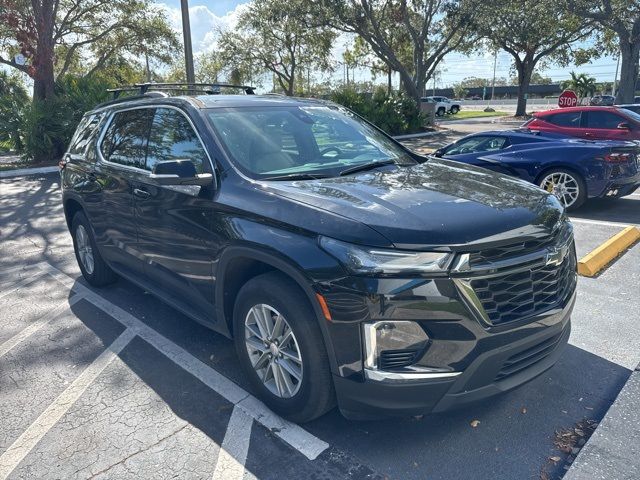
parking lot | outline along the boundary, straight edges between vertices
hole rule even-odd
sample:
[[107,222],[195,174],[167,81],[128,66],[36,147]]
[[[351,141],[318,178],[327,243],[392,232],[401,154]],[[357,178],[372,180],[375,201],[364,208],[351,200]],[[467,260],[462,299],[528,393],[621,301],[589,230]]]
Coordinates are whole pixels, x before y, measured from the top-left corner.
[[[252,397],[236,363],[232,342],[200,326],[125,280],[100,290],[90,289],[80,276],[62,211],[57,175],[0,179],[0,456],[0,478],[164,478],[265,479],[276,478],[506,479],[559,478],[565,471],[567,455],[554,446],[555,435],[585,419],[600,421],[640,359],[640,330],[637,325],[640,308],[640,245],[636,245],[596,278],[580,278],[570,344],[557,366],[516,391],[461,411],[435,416],[362,422],[347,421],[336,410],[302,427],[285,422]],[[640,225],[640,193],[620,200],[591,202],[573,216],[579,258],[628,225]]]

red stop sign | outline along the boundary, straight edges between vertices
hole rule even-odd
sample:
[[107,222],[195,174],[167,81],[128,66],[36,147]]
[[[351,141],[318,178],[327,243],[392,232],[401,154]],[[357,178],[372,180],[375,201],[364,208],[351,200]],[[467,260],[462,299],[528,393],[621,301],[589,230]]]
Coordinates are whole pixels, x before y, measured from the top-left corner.
[[564,90],[560,95],[558,101],[558,106],[562,108],[567,107],[573,107],[577,106],[578,102],[578,98],[575,92],[571,90]]

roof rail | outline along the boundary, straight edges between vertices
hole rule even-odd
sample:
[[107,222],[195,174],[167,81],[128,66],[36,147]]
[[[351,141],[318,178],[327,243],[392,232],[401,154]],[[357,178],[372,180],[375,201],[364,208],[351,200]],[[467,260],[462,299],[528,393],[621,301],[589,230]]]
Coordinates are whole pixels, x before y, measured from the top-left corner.
[[195,93],[214,94],[219,94],[221,88],[234,88],[243,90],[247,94],[255,94],[255,87],[244,85],[240,85],[221,83],[140,83],[107,90],[109,92],[113,93],[113,99],[117,100],[122,92],[137,92],[141,96],[146,94],[151,91],[159,91],[163,92],[172,91],[184,91],[191,94]]
[[[167,93],[158,91],[154,91],[139,95],[134,95],[130,96],[120,97],[114,94],[114,99],[98,104],[95,108],[100,108],[111,105],[133,100],[148,98],[162,97],[166,97],[170,96]],[[112,90],[106,90],[110,92]]]

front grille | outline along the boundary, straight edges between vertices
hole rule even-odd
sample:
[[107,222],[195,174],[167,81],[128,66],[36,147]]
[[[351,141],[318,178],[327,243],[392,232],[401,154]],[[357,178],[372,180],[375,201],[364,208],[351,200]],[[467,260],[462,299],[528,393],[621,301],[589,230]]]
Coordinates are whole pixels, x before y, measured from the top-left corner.
[[522,256],[541,250],[545,248],[565,242],[568,237],[571,233],[571,228],[566,222],[552,234],[542,237],[519,242],[503,246],[486,249],[470,253],[469,258],[469,264],[471,267]]
[[573,243],[561,265],[547,265],[535,267],[524,271],[487,278],[472,279],[470,283],[482,305],[491,323],[497,325],[538,314],[563,304],[573,291],[576,284],[576,258],[575,249]]
[[502,380],[527,368],[542,360],[554,351],[562,337],[562,332],[538,344],[512,356],[505,361],[495,378],[496,381]]
[[388,370],[400,368],[412,365],[417,359],[419,351],[414,349],[399,349],[397,350],[385,350],[380,353],[378,367],[383,370]]

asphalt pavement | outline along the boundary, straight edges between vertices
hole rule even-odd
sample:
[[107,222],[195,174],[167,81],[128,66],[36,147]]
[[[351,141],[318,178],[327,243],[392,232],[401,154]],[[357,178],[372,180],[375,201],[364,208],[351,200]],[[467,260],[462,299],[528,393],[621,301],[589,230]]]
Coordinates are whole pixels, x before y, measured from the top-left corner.
[[[88,288],[78,271],[61,207],[57,175],[0,179],[0,430],[0,478],[195,478],[432,479],[521,479],[562,477],[574,455],[558,449],[557,436],[586,419],[600,423],[640,359],[640,330],[636,327],[640,308],[640,246],[636,245],[595,279],[580,278],[570,344],[558,364],[532,382],[512,392],[458,412],[417,418],[356,422],[345,420],[336,410],[302,427],[278,418],[252,396],[237,364],[231,341],[200,326],[125,280],[103,289]],[[640,225],[640,194],[624,199],[590,203],[574,216],[577,247],[581,255],[631,223]]]

